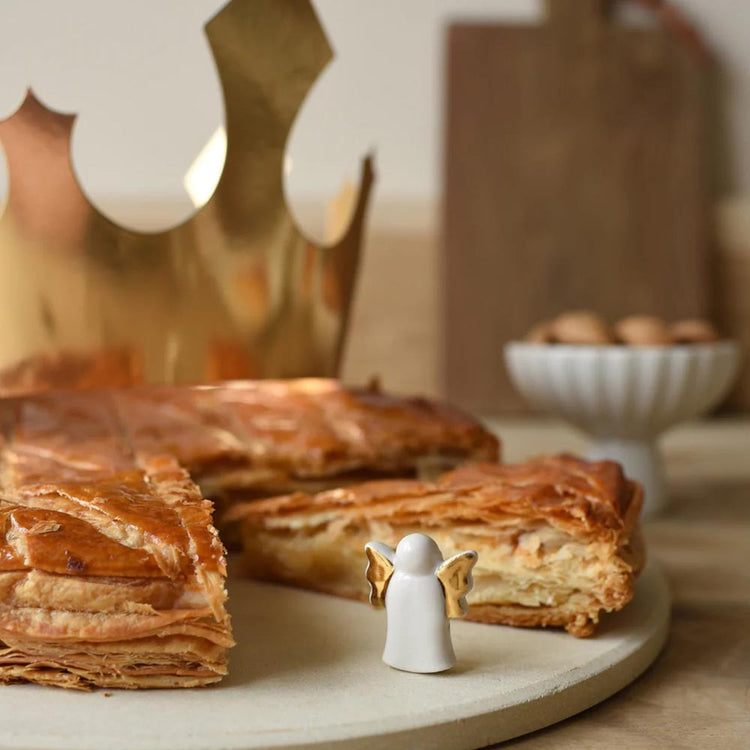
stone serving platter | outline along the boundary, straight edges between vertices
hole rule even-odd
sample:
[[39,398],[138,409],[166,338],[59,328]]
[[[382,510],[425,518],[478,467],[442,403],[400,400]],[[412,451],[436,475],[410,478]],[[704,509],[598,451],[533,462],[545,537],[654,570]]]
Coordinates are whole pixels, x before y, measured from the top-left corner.
[[230,675],[216,687],[188,690],[79,692],[27,685],[0,687],[0,749],[5,750],[234,750],[249,748],[390,748],[395,747],[478,748],[542,728],[602,701],[635,679],[656,658],[667,636],[670,605],[666,580],[653,561],[639,578],[634,599],[623,611],[605,617],[595,637],[579,640],[562,632],[520,629],[453,621],[452,633],[459,666],[441,675],[423,675],[398,672],[380,662],[385,632],[385,615],[362,604],[296,590],[235,579],[230,582],[230,608],[238,644],[230,653]]

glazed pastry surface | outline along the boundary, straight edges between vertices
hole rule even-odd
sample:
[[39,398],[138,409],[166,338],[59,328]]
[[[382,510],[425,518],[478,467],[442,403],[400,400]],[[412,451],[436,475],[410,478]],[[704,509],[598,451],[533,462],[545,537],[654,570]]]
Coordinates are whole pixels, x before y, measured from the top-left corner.
[[211,521],[212,507],[172,456],[137,452],[119,429],[118,418],[110,403],[92,401],[84,394],[68,394],[64,399],[51,396],[5,403],[0,408],[4,423],[0,507],[0,682],[28,681],[67,687],[189,687],[217,682],[226,672],[226,651],[233,643],[226,606],[224,550]]
[[493,459],[498,456],[498,441],[474,420],[440,404],[423,399],[396,398],[378,392],[349,390],[330,380],[309,379],[286,381],[239,381],[213,387],[144,386],[131,389],[41,394],[0,401],[0,682],[31,681],[68,687],[170,687],[203,685],[219,680],[226,672],[226,650],[233,643],[226,609],[224,550],[212,522],[213,507],[194,482],[228,508],[237,497],[266,496],[280,490],[343,485],[363,476],[412,475],[432,466],[454,465],[466,457]]
[[481,463],[465,466],[432,482],[409,480],[372,482],[313,495],[301,493],[235,506],[231,516],[241,521],[245,568],[249,576],[312,588],[347,597],[367,599],[367,586],[362,573],[362,547],[372,538],[394,545],[408,533],[421,532],[433,537],[446,557],[468,548],[480,553],[474,572],[474,587],[468,596],[470,620],[525,626],[562,626],[576,636],[591,635],[602,613],[620,609],[632,598],[634,579],[644,562],[638,520],[642,499],[640,486],[627,480],[614,462],[588,462],[566,455],[541,458],[515,465]]
[[413,473],[431,459],[453,463],[470,458],[477,460],[496,460],[499,451],[497,439],[475,420],[446,405],[429,399],[397,397],[373,390],[345,388],[336,381],[322,378],[279,381],[237,381],[220,385],[195,387],[153,386],[101,394],[101,399],[113,398],[125,430],[137,449],[171,453],[189,470],[196,481],[214,487],[258,489],[267,496],[268,488],[300,481],[324,480],[356,472],[391,474]]

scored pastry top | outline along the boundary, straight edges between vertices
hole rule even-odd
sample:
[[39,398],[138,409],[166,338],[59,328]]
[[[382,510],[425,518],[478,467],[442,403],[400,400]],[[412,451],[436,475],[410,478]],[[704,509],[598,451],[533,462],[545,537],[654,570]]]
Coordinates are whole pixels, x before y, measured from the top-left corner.
[[496,460],[499,448],[497,439],[472,418],[444,404],[429,399],[396,397],[373,390],[345,388],[335,380],[313,378],[281,381],[238,381],[219,385],[190,388],[166,386],[147,387],[113,393],[122,418],[135,444],[142,450],[171,452],[197,477],[216,468],[226,470],[251,463],[256,468],[265,467],[290,477],[321,477],[362,469],[396,471],[413,468],[417,459],[430,454],[446,454],[485,460]]
[[528,517],[541,514],[553,525],[576,527],[579,531],[602,532],[606,530],[614,532],[627,531],[637,521],[643,500],[641,485],[626,478],[620,465],[612,460],[589,461],[567,454],[535,458],[519,464],[475,464],[462,467],[442,477],[442,481],[449,486],[464,487],[475,483],[478,487],[473,492],[477,502],[482,499],[498,512]]
[[637,521],[642,501],[642,491],[638,484],[626,479],[617,463],[610,461],[589,462],[567,455],[538,458],[514,465],[483,463],[470,464],[444,475],[434,482],[411,480],[376,481],[315,494],[298,493],[240,505],[230,511],[231,520],[245,519],[252,524],[254,519],[271,527],[284,527],[297,514],[309,518],[311,523],[325,522],[328,515],[339,518],[364,518],[370,521],[381,520],[401,526],[418,523],[422,526],[460,526],[480,524],[489,529],[515,524],[519,518],[543,520],[562,530],[626,542]]
[[[64,446],[65,460],[56,468],[65,474],[72,458],[81,465],[90,465],[114,434],[126,438],[133,452],[156,455],[169,454],[199,483],[236,488],[281,486],[296,479],[327,478],[348,472],[406,474],[416,473],[422,461],[432,458],[456,460],[496,460],[499,452],[498,440],[477,421],[446,405],[426,399],[396,397],[372,390],[346,388],[329,379],[299,379],[282,381],[236,381],[214,386],[144,386],[130,389],[37,395],[0,401],[0,420],[15,409],[22,409],[26,419],[35,419],[35,445],[41,440]],[[102,460],[113,470],[114,452],[104,449]]]
[[85,578],[177,579],[185,592],[193,592],[190,605],[209,608],[218,620],[225,620],[223,580],[225,573],[224,549],[211,522],[212,507],[172,456],[136,453],[119,427],[113,406],[102,400],[92,401],[87,394],[68,394],[64,397],[47,396],[2,403],[5,433],[0,450],[2,468],[0,483],[0,572],[34,570],[51,574]]
[[40,394],[1,401],[0,546],[0,571],[31,569],[74,576],[198,577],[213,572],[224,574],[223,549],[210,522],[211,506],[188,476],[188,470],[197,482],[205,475],[231,476],[234,470],[250,467],[258,472],[248,480],[260,484],[270,474],[294,477],[325,476],[356,469],[400,470],[412,467],[420,456],[445,453],[491,459],[497,457],[498,441],[475,421],[446,406],[428,400],[399,398],[368,390],[349,390],[332,380],[304,379],[285,381],[239,381],[216,386],[146,386],[133,389]]

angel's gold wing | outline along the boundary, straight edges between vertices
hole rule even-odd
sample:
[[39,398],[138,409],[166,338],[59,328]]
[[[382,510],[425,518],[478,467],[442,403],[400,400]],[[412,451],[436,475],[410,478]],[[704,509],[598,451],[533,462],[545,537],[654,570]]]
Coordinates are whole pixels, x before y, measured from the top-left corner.
[[386,590],[394,569],[393,560],[394,550],[386,545],[378,542],[369,542],[365,547],[368,563],[366,571],[366,576],[370,586],[370,603],[375,607],[384,607]]
[[442,585],[445,594],[446,614],[448,618],[459,618],[466,614],[467,606],[465,598],[473,584],[471,573],[472,569],[478,558],[476,551],[466,551],[457,554],[442,563],[436,570],[436,575]]

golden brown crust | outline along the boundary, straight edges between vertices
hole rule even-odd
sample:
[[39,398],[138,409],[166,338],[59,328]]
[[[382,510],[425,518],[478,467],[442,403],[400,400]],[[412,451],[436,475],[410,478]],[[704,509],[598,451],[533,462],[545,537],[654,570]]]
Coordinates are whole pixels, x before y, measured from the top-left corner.
[[465,460],[498,460],[498,440],[473,419],[442,403],[421,398],[399,398],[373,390],[346,389],[333,379],[302,379],[282,381],[240,381],[213,386],[146,386],[119,391],[93,391],[83,394],[40,395],[6,402],[3,410],[20,410],[38,426],[30,450],[39,453],[43,445],[53,458],[58,446],[64,446],[66,454],[85,464],[100,443],[110,441],[113,434],[124,433],[136,452],[171,455],[190,472],[194,480],[215,489],[234,491],[244,489],[262,494],[267,490],[313,480],[343,479],[353,481],[364,471],[377,475],[415,475],[424,463],[434,460],[454,465]]
[[642,491],[637,483],[627,480],[619,464],[612,461],[591,462],[566,454],[535,458],[520,464],[475,464],[460,468],[442,477],[441,483],[458,489],[477,484],[472,503],[481,502],[491,508],[493,513],[539,518],[567,531],[611,538],[618,543],[629,537],[637,521],[642,503]]
[[479,460],[497,460],[499,442],[475,420],[443,404],[420,398],[399,398],[375,391],[347,389],[331,379],[305,379],[282,381],[243,381],[199,388],[151,387],[112,393],[123,423],[137,449],[158,453],[169,452],[200,481],[226,482],[226,476],[250,486],[289,480],[332,477],[359,470],[399,473],[416,471],[420,461],[429,456]]
[[588,637],[594,634],[597,623],[586,612],[567,614],[561,611],[550,608],[528,608],[521,606],[493,604],[489,605],[474,605],[467,614],[466,619],[487,624],[495,624],[519,627],[562,627],[570,634],[576,637]]
[[0,371],[0,395],[4,397],[43,392],[51,390],[85,390],[109,387],[129,387],[143,382],[142,362],[134,351],[124,347],[106,347],[98,351],[89,353],[71,351],[36,355]]
[[447,555],[468,547],[479,551],[474,590],[469,596],[469,617],[480,621],[533,626],[563,626],[576,635],[589,635],[602,612],[620,609],[632,598],[634,578],[644,562],[637,526],[642,497],[640,486],[625,479],[619,466],[611,462],[587,462],[566,455],[541,458],[517,465],[475,464],[450,473],[435,482],[382,481],[311,495],[301,493],[237,506],[231,516],[242,523],[245,565],[250,575],[356,598],[367,597],[361,570],[361,547],[372,537],[393,545],[404,535],[418,530],[433,536]]
[[498,442],[475,421],[442,405],[421,399],[398,399],[378,392],[347,390],[329,379],[232,383],[210,387],[143,387],[131,390],[37,395],[0,401],[0,421],[7,436],[0,439],[0,682],[26,680],[65,686],[171,687],[213,683],[226,672],[226,648],[232,644],[225,604],[223,548],[211,523],[212,504],[204,500],[183,466],[197,479],[224,492],[264,493],[273,487],[352,481],[364,473],[413,474],[425,459],[497,458]]
[[390,519],[399,523],[410,523],[416,518],[436,525],[443,522],[464,523],[481,523],[487,526],[503,525],[509,517],[523,517],[543,520],[566,531],[585,533],[618,541],[630,534],[639,514],[642,501],[640,487],[625,478],[619,465],[610,461],[588,462],[566,454],[538,458],[519,464],[480,463],[467,465],[445,475],[435,482],[404,480],[377,481],[315,494],[298,493],[239,505],[230,515],[231,520],[290,516],[310,511],[319,514],[334,511],[339,514],[366,518],[371,521]]
[[364,477],[415,476],[438,467],[441,472],[466,460],[496,460],[500,454],[498,440],[475,420],[443,404],[425,399],[394,397],[372,389],[347,389],[331,379],[305,379],[281,381],[241,381],[214,386],[190,387],[153,386],[108,394],[89,394],[95,398],[113,398],[123,428],[137,450],[174,455],[208,496],[217,502],[217,524],[228,546],[234,547],[236,532],[226,520],[224,511],[239,500],[273,496],[296,489],[338,487],[361,481]]
[[14,402],[5,412],[8,439],[3,444],[0,504],[0,681],[33,681],[72,687],[109,686],[129,687],[195,685],[216,682],[226,671],[226,648],[232,644],[229,618],[224,607],[225,552],[211,523],[211,506],[171,456],[136,454],[118,429],[114,410],[79,393],[64,397],[48,396]]

